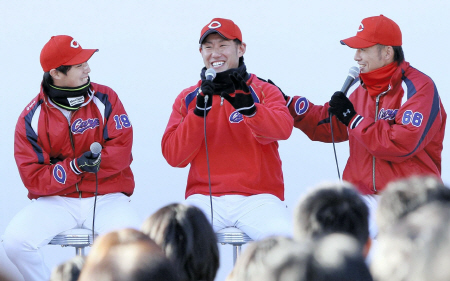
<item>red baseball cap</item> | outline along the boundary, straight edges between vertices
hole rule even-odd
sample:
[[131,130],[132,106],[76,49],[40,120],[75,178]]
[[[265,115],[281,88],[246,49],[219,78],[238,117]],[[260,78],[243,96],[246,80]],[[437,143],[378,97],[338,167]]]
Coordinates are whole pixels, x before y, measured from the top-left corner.
[[363,19],[357,31],[356,36],[339,41],[344,45],[357,49],[366,48],[379,44],[387,46],[402,46],[402,34],[400,29],[398,25],[392,20],[382,15]]
[[239,39],[242,43],[242,36],[241,31],[237,25],[232,21],[228,19],[219,18],[215,18],[202,29],[200,38],[199,42],[201,45],[203,41],[210,33],[219,33],[223,37],[230,40]]
[[90,58],[98,49],[83,49],[76,40],[69,36],[65,35],[60,35],[56,36],[52,36],[51,38],[45,45],[41,51],[40,58],[40,63],[45,73],[60,66],[65,65],[75,65],[83,63],[89,60]]

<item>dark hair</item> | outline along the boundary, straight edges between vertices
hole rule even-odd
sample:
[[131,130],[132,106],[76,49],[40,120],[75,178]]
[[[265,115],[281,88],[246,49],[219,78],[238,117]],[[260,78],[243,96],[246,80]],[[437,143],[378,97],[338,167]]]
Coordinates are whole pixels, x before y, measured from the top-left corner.
[[392,46],[392,47],[394,51],[394,61],[396,61],[399,66],[405,59],[404,57],[404,53],[402,47],[403,46]]
[[160,209],[155,213],[146,219],[142,227],[142,231],[148,235],[158,244],[169,259],[174,263],[180,274],[181,281],[191,281],[198,280],[213,281],[219,266],[219,253],[215,234],[208,220],[201,210],[196,207],[179,204],[170,204]]
[[85,257],[81,256],[76,256],[71,259],[61,264],[54,268],[52,272],[50,277],[50,281],[74,281],[78,280],[79,277],[85,261]]
[[308,280],[323,281],[336,281],[340,280],[353,281],[374,281],[364,258],[358,247],[359,242],[350,235],[339,233],[334,233],[317,240],[313,248],[313,252],[308,265],[307,270]]
[[254,274],[246,279],[237,279],[235,280],[262,281],[292,281],[290,280],[303,281],[311,280],[318,281],[336,281],[340,280],[353,281],[373,281],[372,277],[366,263],[363,255],[360,250],[359,243],[355,238],[347,234],[336,233],[327,235],[313,241],[302,241],[295,244],[288,245],[288,244],[281,245],[270,252],[270,258],[266,259],[265,267],[260,269],[258,273]]
[[350,183],[328,183],[319,186],[306,195],[299,203],[295,212],[294,231],[295,238],[299,240],[306,238],[317,239],[324,235],[337,232],[351,235],[358,240],[362,249],[367,242],[369,236],[368,217],[369,211],[367,206],[356,189]]

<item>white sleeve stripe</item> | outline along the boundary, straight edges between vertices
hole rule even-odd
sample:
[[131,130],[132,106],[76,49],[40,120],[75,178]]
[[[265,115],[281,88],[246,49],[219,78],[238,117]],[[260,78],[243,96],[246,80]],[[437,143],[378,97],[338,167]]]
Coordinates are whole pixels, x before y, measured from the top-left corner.
[[256,106],[254,104],[249,107],[242,107],[236,110],[240,112],[241,111],[253,108],[254,107]]
[[288,107],[289,109],[289,107],[292,102],[293,98],[291,97],[289,97],[289,99],[286,105]]
[[76,165],[74,161],[76,161],[76,159],[75,159],[70,162],[70,166],[73,172],[78,175],[83,173],[82,172],[82,171],[79,170]]
[[356,119],[355,117],[354,119],[350,126],[351,129],[355,129],[360,123],[360,122],[365,118],[360,115],[357,115]]

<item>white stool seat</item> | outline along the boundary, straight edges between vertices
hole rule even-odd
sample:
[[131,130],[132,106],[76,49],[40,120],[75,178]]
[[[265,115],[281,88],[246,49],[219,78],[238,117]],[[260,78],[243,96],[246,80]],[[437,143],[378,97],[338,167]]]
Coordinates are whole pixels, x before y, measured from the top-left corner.
[[[60,233],[53,238],[49,243],[51,245],[60,245],[63,247],[71,246],[76,248],[76,255],[84,255],[84,248],[91,245],[93,242],[94,238],[92,234],[92,230],[80,228],[75,228]],[[98,236],[97,232],[94,237]]]
[[228,244],[234,245],[233,246],[233,263],[235,264],[236,260],[240,254],[241,252],[241,246],[246,243],[252,241],[253,241],[248,235],[239,229],[235,227],[229,227],[222,229],[216,233],[217,241],[223,245]]

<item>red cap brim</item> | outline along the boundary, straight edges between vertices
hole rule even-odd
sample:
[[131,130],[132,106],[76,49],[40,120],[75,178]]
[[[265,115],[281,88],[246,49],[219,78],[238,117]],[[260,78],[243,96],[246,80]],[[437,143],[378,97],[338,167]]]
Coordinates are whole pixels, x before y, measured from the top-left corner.
[[68,61],[61,65],[76,65],[81,64],[87,61],[91,58],[94,53],[98,51],[98,49],[84,49],[74,57]]
[[377,43],[372,42],[368,41],[356,36],[354,36],[340,41],[341,44],[349,46],[351,48],[358,49],[367,48],[376,45]]

